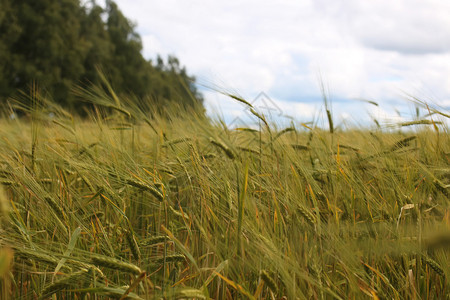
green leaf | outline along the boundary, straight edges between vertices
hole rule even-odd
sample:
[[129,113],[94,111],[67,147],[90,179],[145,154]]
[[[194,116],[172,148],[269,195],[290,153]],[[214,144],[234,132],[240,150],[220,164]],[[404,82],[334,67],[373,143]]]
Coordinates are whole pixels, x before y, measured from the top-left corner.
[[67,260],[67,256],[68,258],[71,254],[81,233],[81,228],[79,227],[75,229],[75,230],[72,234],[71,238],[69,242],[67,250],[65,251],[63,256],[56,267],[53,275],[52,282],[54,281],[55,276],[59,271],[63,265],[64,265]]

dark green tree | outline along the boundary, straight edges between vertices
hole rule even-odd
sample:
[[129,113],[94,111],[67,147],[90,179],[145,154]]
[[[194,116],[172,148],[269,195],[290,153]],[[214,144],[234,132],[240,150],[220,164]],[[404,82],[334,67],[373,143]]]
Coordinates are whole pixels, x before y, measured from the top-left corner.
[[[18,29],[14,40],[9,44],[10,58],[6,63],[5,82],[10,89],[23,89],[33,81],[47,89],[53,95],[56,100],[62,101],[67,98],[73,81],[81,77],[84,72],[83,58],[86,47],[83,41],[79,39],[80,20],[83,15],[83,11],[76,0],[43,0],[41,1],[10,1],[12,18],[16,18]],[[1,25],[9,27],[8,23],[6,22]]]
[[147,86],[149,82],[149,77],[152,70],[151,64],[146,61],[141,54],[142,48],[142,43],[140,37],[135,31],[135,25],[128,20],[121,12],[116,4],[109,0],[105,2],[108,15],[107,22],[107,31],[113,47],[113,54],[108,64],[112,83],[114,87],[122,91],[129,91],[140,97],[145,96],[149,91]]
[[33,82],[47,91],[54,100],[65,106],[71,106],[81,111],[80,105],[73,105],[76,99],[70,90],[76,85],[99,84],[98,67],[105,72],[117,94],[132,94],[141,99],[147,99],[155,104],[164,106],[173,101],[186,106],[197,106],[203,102],[201,96],[196,90],[193,77],[188,76],[185,68],[180,67],[179,61],[174,57],[169,57],[166,64],[159,56],[156,67],[142,56],[142,43],[133,23],[123,15],[115,2],[107,0],[105,9],[92,0],[82,6],[79,0],[0,0],[0,101],[2,102],[18,90],[25,90]]
[[14,78],[10,78],[11,71],[16,68],[18,61],[11,51],[12,46],[16,41],[21,32],[22,29],[19,23],[17,16],[14,12],[14,8],[10,1],[0,0],[0,97],[2,96],[9,95],[14,88],[10,85],[15,81]]
[[99,80],[96,66],[105,65],[111,59],[113,52],[113,45],[105,28],[105,24],[102,19],[102,15],[105,14],[105,10],[101,6],[97,5],[95,1],[91,1],[85,9],[86,16],[81,20],[81,29],[80,38],[87,43],[87,51],[84,60],[84,64],[85,72],[83,76],[83,84],[95,83]]

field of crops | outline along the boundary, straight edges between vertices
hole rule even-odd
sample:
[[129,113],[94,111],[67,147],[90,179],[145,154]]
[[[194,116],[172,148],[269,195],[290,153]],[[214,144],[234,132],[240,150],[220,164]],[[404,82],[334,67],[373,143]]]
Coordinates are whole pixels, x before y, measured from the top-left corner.
[[319,299],[448,299],[450,295],[450,201],[450,138],[447,126],[437,120],[449,120],[445,113],[431,110],[432,116],[393,130],[374,129],[330,130],[293,122],[291,127],[277,128],[254,110],[254,116],[261,126],[257,128],[228,128],[223,123],[210,121],[192,112],[181,117],[169,111],[149,117],[135,106],[106,95],[97,101],[98,110],[85,120],[75,118],[57,106],[35,100],[24,118],[0,121],[0,299],[7,299]]

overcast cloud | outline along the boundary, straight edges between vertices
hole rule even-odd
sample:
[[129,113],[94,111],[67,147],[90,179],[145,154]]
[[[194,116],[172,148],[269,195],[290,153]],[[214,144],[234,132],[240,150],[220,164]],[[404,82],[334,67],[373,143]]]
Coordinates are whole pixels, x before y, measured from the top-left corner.
[[[411,104],[402,99],[405,92],[436,103],[449,109],[450,105],[450,1],[436,0],[389,0],[370,1],[348,0],[293,0],[273,1],[231,0],[227,1],[173,0],[156,1],[142,0],[115,0],[126,16],[137,23],[137,30],[142,37],[145,57],[152,59],[159,53],[164,57],[170,54],[176,55],[191,74],[195,75],[200,83],[237,93],[249,100],[253,99],[263,90],[285,113],[302,121],[311,121],[322,107],[319,78],[323,79],[333,103],[334,114],[338,117],[359,122],[370,119],[369,114],[382,118],[396,115],[395,108],[405,117],[409,116]],[[243,114],[241,105],[212,91],[205,91],[206,103],[209,113],[218,108],[227,120]],[[377,107],[355,99],[367,99],[377,101],[381,106]]]

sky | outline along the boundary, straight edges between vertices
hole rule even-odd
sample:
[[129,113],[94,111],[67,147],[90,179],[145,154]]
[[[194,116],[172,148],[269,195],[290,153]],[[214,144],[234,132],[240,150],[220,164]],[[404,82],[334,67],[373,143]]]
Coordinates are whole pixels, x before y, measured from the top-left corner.
[[[410,95],[450,110],[450,0],[382,0],[372,1],[350,0],[282,0],[276,1],[230,0],[224,1],[186,0],[115,0],[125,16],[136,23],[136,31],[141,35],[144,55],[147,59],[154,59],[158,53],[163,57],[175,54],[191,75],[195,76],[205,99],[205,105],[210,116],[221,116],[228,122],[246,118],[248,112],[241,104],[213,90],[237,94],[264,111],[262,103],[271,108],[266,113],[275,119],[295,120],[302,122],[325,122],[323,117],[324,107],[323,94],[327,97],[335,120],[340,124],[369,124],[373,118],[386,123],[401,120],[411,120],[415,114],[414,104],[406,99]],[[262,98],[256,98],[262,91],[266,95]],[[375,101],[378,106],[366,102]]]

